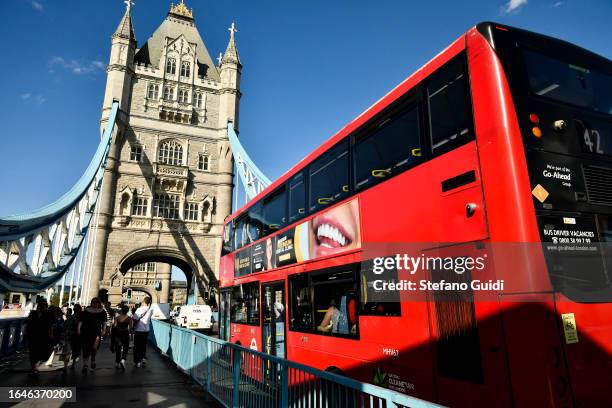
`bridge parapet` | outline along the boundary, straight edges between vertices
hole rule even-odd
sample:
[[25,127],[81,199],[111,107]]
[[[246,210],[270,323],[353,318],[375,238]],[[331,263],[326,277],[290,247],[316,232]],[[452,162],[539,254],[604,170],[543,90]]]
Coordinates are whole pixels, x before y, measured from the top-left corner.
[[427,408],[442,407],[436,404],[390,390],[337,375],[263,353],[153,319],[150,341],[166,356],[176,363],[177,367],[187,373],[197,382],[204,387],[209,394],[226,407],[288,407],[321,406],[341,407],[358,406],[373,406]]

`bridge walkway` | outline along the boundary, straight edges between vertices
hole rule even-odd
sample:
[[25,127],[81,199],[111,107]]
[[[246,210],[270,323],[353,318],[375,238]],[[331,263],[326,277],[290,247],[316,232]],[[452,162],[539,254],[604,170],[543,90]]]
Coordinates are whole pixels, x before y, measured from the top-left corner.
[[32,401],[13,403],[0,403],[0,407],[42,407],[46,408],[73,407],[101,408],[138,407],[166,408],[219,407],[219,404],[207,397],[206,392],[187,375],[178,370],[172,361],[162,356],[156,348],[149,346],[147,350],[148,364],[138,369],[132,362],[132,352],[130,348],[125,373],[115,368],[114,355],[109,349],[108,340],[101,345],[97,358],[97,366],[95,370],[90,370],[86,376],[81,373],[80,367],[73,371],[69,370],[64,374],[61,370],[62,364],[56,361],[51,369],[42,367],[38,377],[28,376],[29,366],[27,356],[14,366],[5,370],[2,374],[1,387],[9,386],[16,389],[23,387],[76,387],[76,404],[60,401]]

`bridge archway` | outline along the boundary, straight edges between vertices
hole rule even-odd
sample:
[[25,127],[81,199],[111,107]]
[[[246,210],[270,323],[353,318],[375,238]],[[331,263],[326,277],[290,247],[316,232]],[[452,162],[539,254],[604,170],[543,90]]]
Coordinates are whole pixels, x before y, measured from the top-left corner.
[[[168,303],[171,287],[171,268],[163,277],[151,278],[132,278],[126,275],[133,268],[139,265],[149,263],[155,263],[175,266],[185,273],[187,284],[187,292],[190,292],[194,276],[202,276],[200,271],[202,267],[189,256],[176,248],[155,246],[136,249],[125,254],[118,262],[114,273],[108,280],[101,282],[101,288],[108,289],[110,303],[120,301],[125,288],[129,287],[150,293],[154,302]],[[205,285],[198,281],[199,288],[201,294]]]

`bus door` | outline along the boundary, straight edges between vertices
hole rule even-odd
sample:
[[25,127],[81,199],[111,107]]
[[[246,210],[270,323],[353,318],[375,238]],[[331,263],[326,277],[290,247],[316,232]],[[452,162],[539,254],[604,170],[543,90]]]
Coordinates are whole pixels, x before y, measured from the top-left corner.
[[285,358],[286,343],[285,342],[286,335],[285,314],[285,285],[283,281],[262,284],[263,321],[262,330],[262,348],[265,353],[276,356],[280,358]]
[[231,289],[225,289],[220,291],[220,297],[219,320],[219,336],[221,340],[230,341],[230,297]]
[[[430,317],[430,333],[435,357],[434,364],[438,402],[444,405],[471,406],[489,406],[491,401],[496,401],[499,407],[510,406],[511,402],[509,378],[499,304],[495,299],[488,297],[483,299],[477,291],[472,290],[471,281],[487,277],[484,271],[462,269],[457,266],[453,269],[437,269],[433,267],[428,272],[428,278],[433,284],[442,282],[464,284],[466,289],[443,291],[433,290],[427,294]],[[426,257],[458,260],[470,258],[488,258],[488,248],[478,243],[466,243],[423,251]]]

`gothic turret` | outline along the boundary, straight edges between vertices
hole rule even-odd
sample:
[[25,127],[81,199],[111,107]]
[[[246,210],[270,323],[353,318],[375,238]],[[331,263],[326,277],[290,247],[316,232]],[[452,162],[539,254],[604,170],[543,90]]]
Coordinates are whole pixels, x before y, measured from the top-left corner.
[[[107,80],[100,125],[102,133],[108,122],[108,117],[114,100],[118,100],[120,112],[119,118],[107,161],[101,194],[98,205],[99,215],[98,221],[93,232],[95,236],[93,254],[105,254],[107,250],[109,230],[112,224],[112,217],[114,209],[114,191],[116,187],[120,144],[118,140],[125,132],[134,72],[134,59],[136,44],[131,17],[132,1],[126,0],[126,11],[112,37],[110,59],[107,69]],[[95,278],[91,282],[89,289],[88,299],[98,295],[99,285],[99,279],[103,276],[104,262],[103,257],[97,257],[92,263],[92,273]]]
[[107,82],[103,108],[104,107],[103,118],[111,106],[113,100],[116,99],[120,101],[120,109],[125,112],[128,109],[129,97],[134,69],[134,57],[136,49],[136,41],[134,33],[131,15],[131,11],[133,2],[130,0],[126,0],[127,7],[124,15],[112,36],[111,51],[110,59],[107,71]]
[[235,34],[237,31],[235,24],[233,22],[229,28],[230,38],[226,51],[221,60],[220,75],[222,87],[221,94],[221,107],[219,117],[220,127],[226,127],[228,121],[233,122],[235,130],[238,130],[238,111],[237,107],[240,99],[240,79],[242,67],[235,42]]

